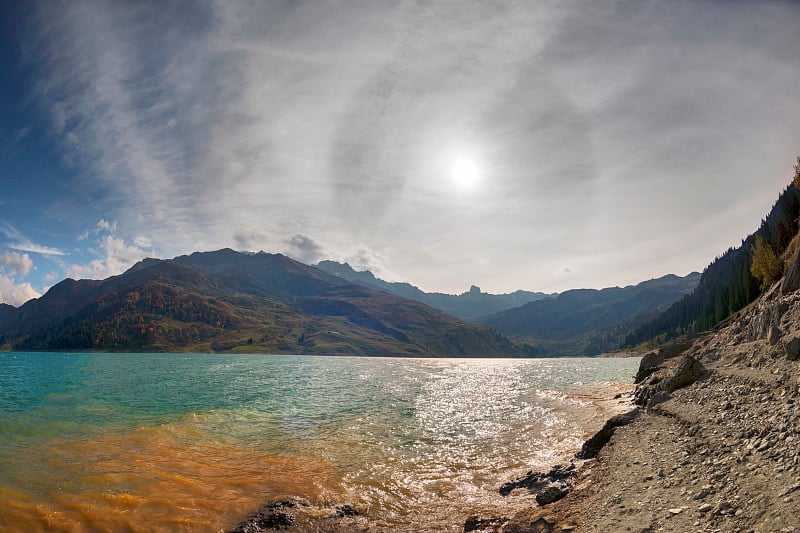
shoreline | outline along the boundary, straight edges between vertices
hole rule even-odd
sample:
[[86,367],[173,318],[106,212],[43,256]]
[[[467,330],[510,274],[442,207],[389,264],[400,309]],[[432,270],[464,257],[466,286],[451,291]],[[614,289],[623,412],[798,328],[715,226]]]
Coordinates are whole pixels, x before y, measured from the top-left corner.
[[[641,404],[632,423],[618,428],[595,458],[582,463],[570,492],[554,503],[522,511],[499,527],[475,530],[514,533],[573,531],[598,533],[610,531],[648,533],[659,531],[692,532],[800,532],[800,378],[797,359],[800,355],[800,296],[776,297],[773,292],[717,333],[686,343],[681,354],[646,355],[640,368],[654,362],[655,374],[644,376],[633,397]],[[702,365],[703,372],[694,382],[680,384],[674,369],[690,359]],[[673,391],[663,384],[679,384]]]

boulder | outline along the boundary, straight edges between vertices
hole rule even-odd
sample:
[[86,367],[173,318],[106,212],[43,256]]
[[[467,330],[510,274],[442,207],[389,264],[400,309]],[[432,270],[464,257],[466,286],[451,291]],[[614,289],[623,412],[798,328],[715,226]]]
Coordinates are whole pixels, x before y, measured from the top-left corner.
[[561,499],[567,495],[569,491],[568,488],[563,486],[559,483],[551,482],[536,494],[535,498],[538,505],[543,506],[553,503]]
[[800,333],[796,332],[785,337],[783,344],[787,360],[796,361],[800,356]]
[[602,428],[582,445],[581,450],[574,456],[579,459],[590,459],[596,457],[599,452],[611,438],[616,428],[622,426],[627,425],[634,421],[638,413],[638,409],[634,409],[625,413],[615,416],[608,420]]
[[781,335],[781,330],[777,327],[773,325],[770,329],[768,336],[768,341],[770,346],[774,346],[779,340]]
[[661,357],[657,352],[651,351],[644,355],[640,363],[638,371],[635,377],[634,382],[637,384],[641,382],[660,368],[665,362],[665,358]]
[[464,527],[464,533],[475,531],[484,531],[488,530],[493,531],[498,531],[503,524],[509,520],[507,517],[498,516],[500,517],[481,518],[476,516],[468,518],[465,522]]
[[707,371],[700,361],[690,355],[685,355],[677,360],[669,360],[659,369],[638,385],[634,393],[634,405],[646,406],[653,397],[660,391],[670,393],[677,389],[693,383],[706,375]]

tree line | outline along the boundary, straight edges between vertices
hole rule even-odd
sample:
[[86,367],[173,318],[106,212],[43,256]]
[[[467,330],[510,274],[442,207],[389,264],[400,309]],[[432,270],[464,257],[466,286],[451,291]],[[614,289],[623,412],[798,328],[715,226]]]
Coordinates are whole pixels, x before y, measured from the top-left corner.
[[793,182],[782,192],[766,218],[762,220],[759,229],[741,242],[740,246],[730,248],[710,264],[703,273],[696,289],[675,303],[656,319],[639,327],[626,336],[623,347],[629,347],[651,340],[666,340],[681,335],[709,330],[756,299],[767,288],[782,275],[784,262],[792,259],[797,252],[798,218],[800,214],[800,157],[798,157]]

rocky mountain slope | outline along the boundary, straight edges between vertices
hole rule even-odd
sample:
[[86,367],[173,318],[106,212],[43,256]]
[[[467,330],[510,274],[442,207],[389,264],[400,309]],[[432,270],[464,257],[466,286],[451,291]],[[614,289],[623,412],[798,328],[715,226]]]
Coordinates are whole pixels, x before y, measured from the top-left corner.
[[0,348],[23,350],[190,351],[429,356],[523,356],[523,351],[502,335],[487,328],[474,326],[423,304],[354,284],[278,254],[248,254],[226,249],[165,260],[145,259],[123,274],[103,280],[64,280],[38,299],[32,300],[17,309],[7,306],[0,309]]
[[477,321],[512,337],[531,344],[543,355],[593,355],[618,348],[621,342],[630,331],[641,323],[651,320],[671,304],[694,290],[700,279],[700,274],[695,272],[683,277],[669,275],[622,288],[616,287],[601,289],[578,289],[566,291],[553,298],[539,300],[483,318]]
[[412,284],[400,282],[388,282],[376,277],[369,271],[356,271],[349,264],[326,260],[319,263],[317,267],[326,272],[353,283],[385,291],[398,296],[418,301],[434,307],[454,316],[473,322],[479,317],[488,315],[525,304],[529,302],[543,299],[556,295],[537,292],[519,290],[506,294],[490,294],[482,292],[479,287],[473,285],[468,292],[457,295],[425,292]]
[[[618,531],[653,532],[658,531],[781,532],[800,531],[800,347],[800,277],[788,275],[752,305],[738,313],[712,333],[669,345],[644,357],[637,377],[640,381],[632,399],[641,406],[631,412],[629,423],[615,429],[596,457],[586,461],[573,460],[576,470],[572,487],[557,500],[505,520],[493,530],[508,532],[577,531],[597,532]],[[790,271],[800,272],[800,264],[796,257]]]

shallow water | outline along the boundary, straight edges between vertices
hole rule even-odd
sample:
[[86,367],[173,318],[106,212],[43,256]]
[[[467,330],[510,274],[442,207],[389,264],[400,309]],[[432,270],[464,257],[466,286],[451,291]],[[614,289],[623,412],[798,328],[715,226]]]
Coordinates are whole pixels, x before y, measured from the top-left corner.
[[630,383],[639,359],[407,359],[255,355],[0,353],[0,531],[223,531],[234,526],[262,502],[295,494],[317,502],[349,503],[364,513],[378,531],[460,531],[467,515],[507,513],[532,503],[531,497],[500,498],[498,485],[533,468],[546,468],[573,453],[621,404],[608,399]]

